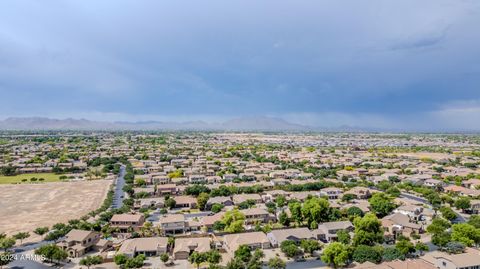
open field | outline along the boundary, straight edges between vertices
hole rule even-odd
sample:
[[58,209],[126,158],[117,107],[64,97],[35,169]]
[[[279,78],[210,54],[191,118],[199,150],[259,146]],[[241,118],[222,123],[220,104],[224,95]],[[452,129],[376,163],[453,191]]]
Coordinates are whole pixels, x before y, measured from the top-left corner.
[[31,231],[38,227],[45,226],[50,226],[59,222],[65,222],[71,219],[78,218],[99,207],[103,202],[109,189],[111,181],[107,180],[97,180],[93,181],[63,182],[36,184],[26,184],[0,185],[0,233],[3,232],[10,234],[21,231]]
[[[13,176],[0,176],[0,184],[22,183],[31,183],[30,179],[34,177],[38,179],[43,177],[44,181],[38,181],[38,180],[35,182],[55,182],[60,181],[59,177],[62,176],[52,173],[30,173],[28,174],[21,174]],[[22,179],[27,179],[27,182],[22,182]]]

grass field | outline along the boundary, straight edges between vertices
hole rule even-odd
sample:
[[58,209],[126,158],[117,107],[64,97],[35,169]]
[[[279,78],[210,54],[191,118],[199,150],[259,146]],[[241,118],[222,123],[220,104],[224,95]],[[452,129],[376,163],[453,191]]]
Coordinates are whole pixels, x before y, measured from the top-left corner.
[[[62,176],[52,173],[32,173],[30,174],[21,174],[13,176],[0,176],[0,184],[24,183],[32,183],[51,182],[55,182],[60,181],[59,177]],[[30,181],[30,179],[35,177],[36,179],[37,177],[37,181]],[[42,181],[38,181],[39,177],[45,179]],[[23,179],[27,179],[27,181],[23,182],[22,181]]]

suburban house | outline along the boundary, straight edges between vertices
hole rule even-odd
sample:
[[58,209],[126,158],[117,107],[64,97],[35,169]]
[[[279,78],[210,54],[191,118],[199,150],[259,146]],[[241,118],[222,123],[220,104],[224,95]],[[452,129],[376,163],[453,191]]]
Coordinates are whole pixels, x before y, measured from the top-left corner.
[[171,234],[184,233],[185,231],[185,216],[182,214],[169,214],[162,216],[159,221],[161,230],[163,234]]
[[440,269],[473,269],[480,268],[480,255],[479,251],[472,248],[467,248],[465,253],[455,254],[448,254],[444,252],[436,251],[429,253],[420,258],[432,264],[437,268]]
[[226,206],[232,206],[233,204],[233,202],[231,198],[229,197],[218,196],[218,197],[210,197],[206,204],[206,209],[209,210],[210,210],[213,204],[220,204]]
[[449,193],[453,193],[465,196],[476,197],[480,195],[480,190],[466,188],[462,186],[450,185],[451,186],[444,187],[444,192]]
[[173,194],[177,194],[178,190],[176,184],[165,184],[163,185],[158,185],[157,188],[157,195],[164,195],[169,194],[169,195]]
[[135,200],[135,208],[163,208],[165,205],[165,201],[164,197],[155,197],[151,198],[144,198]]
[[239,246],[243,245],[247,245],[252,249],[266,249],[270,248],[270,242],[267,237],[263,232],[254,232],[250,233],[228,234],[224,236],[224,247],[226,251],[233,254],[237,250]]
[[252,200],[256,202],[254,203],[261,203],[262,201],[262,199],[260,195],[258,194],[237,194],[233,196],[233,203],[236,205],[241,204],[239,203],[245,202],[249,200]]
[[201,238],[177,238],[175,241],[175,246],[173,251],[173,255],[176,260],[183,259],[188,259],[189,255],[194,251],[202,253],[205,252],[209,251],[211,249],[210,244],[210,239],[205,237]]
[[341,189],[333,187],[328,187],[330,188],[325,188],[320,190],[320,195],[328,197],[329,200],[340,199],[343,193],[343,192]]
[[291,240],[296,242],[300,242],[301,240],[308,239],[316,239],[316,236],[307,228],[294,228],[292,229],[287,229],[273,230],[267,234],[267,237],[273,247],[279,247],[282,242],[287,240]]
[[171,179],[167,176],[163,175],[159,175],[157,176],[153,176],[151,179],[151,183],[153,184],[164,185],[169,184],[171,183]]
[[422,216],[423,208],[422,206],[412,205],[404,205],[397,208],[392,212],[396,213],[400,213],[406,215],[412,220],[420,220]]
[[114,215],[113,215],[110,221],[110,226],[113,228],[118,228],[121,233],[125,233],[129,232],[130,229],[134,231],[137,231],[143,226],[145,219],[143,214],[116,214]]
[[206,183],[207,181],[207,180],[205,176],[206,175],[190,175],[188,178],[189,182],[192,183]]
[[216,222],[221,220],[225,213],[224,212],[220,212],[218,213],[210,216],[206,216],[201,219],[201,225],[207,229],[207,230],[211,231],[214,224]]
[[192,209],[197,207],[197,199],[193,197],[189,196],[176,196],[172,198],[175,200],[175,208],[181,208],[188,209]]
[[274,216],[270,216],[270,214],[265,209],[259,208],[248,208],[250,209],[245,209],[240,211],[245,215],[245,223],[248,224],[252,224],[260,222],[261,223],[266,223],[270,220],[275,218]]
[[353,188],[345,192],[344,194],[351,194],[355,196],[356,196],[357,199],[368,199],[371,195],[371,190],[365,187],[357,186],[358,187],[353,187]]
[[324,242],[328,242],[335,241],[337,237],[337,232],[341,230],[345,230],[346,231],[351,232],[355,229],[354,228],[353,224],[349,221],[337,221],[333,222],[326,222],[320,225],[319,225],[317,229],[312,231],[318,240],[320,240]]
[[473,178],[465,181],[462,181],[461,185],[467,188],[474,189],[478,189],[476,188],[480,186],[480,179]]
[[447,185],[442,181],[435,179],[428,179],[424,181],[424,186],[431,187],[443,187]]
[[471,212],[469,213],[475,214],[479,214],[480,212],[480,200],[471,200],[470,203],[470,210]]
[[148,237],[146,238],[138,238],[128,239],[124,241],[118,251],[118,253],[127,255],[129,257],[134,257],[138,255],[142,254],[146,256],[157,256],[163,253],[167,253],[168,249],[168,237]]
[[64,240],[58,243],[57,245],[67,252],[70,257],[79,257],[94,249],[96,245],[100,240],[101,234],[97,232],[80,230],[75,229],[67,233]]
[[409,216],[401,213],[395,213],[384,217],[381,221],[384,228],[386,232],[387,232],[395,238],[397,234],[405,234],[409,236],[412,232],[418,233],[422,233],[423,229],[422,225],[412,222],[411,221]]

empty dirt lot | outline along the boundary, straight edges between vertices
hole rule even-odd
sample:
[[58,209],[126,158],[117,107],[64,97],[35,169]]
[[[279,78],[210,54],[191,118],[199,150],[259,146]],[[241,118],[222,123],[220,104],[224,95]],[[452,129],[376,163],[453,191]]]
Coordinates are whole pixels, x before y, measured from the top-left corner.
[[32,231],[37,227],[47,226],[51,227],[55,223],[69,221],[67,220],[78,218],[99,207],[103,202],[109,189],[111,181],[107,180],[96,180],[94,181],[64,182],[33,184],[0,185],[0,233],[5,232],[9,234],[22,231]]

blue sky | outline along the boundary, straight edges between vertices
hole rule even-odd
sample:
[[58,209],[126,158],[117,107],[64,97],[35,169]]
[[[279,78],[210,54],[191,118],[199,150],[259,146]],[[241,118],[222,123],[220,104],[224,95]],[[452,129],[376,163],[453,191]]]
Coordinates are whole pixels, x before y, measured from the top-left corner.
[[358,126],[409,129],[480,129],[480,0],[328,1],[317,0],[276,1],[85,1],[0,1],[0,116],[45,116],[59,118],[73,117],[100,120],[168,120],[177,121],[194,120],[217,121],[243,116],[275,116],[297,123],[319,126],[353,125]]

